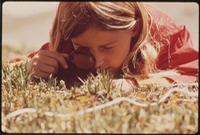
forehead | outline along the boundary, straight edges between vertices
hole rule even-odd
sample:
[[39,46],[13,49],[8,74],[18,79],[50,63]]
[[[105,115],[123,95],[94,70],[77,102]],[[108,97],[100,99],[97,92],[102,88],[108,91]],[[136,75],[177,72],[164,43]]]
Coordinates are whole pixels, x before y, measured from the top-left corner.
[[86,39],[90,40],[95,39],[103,40],[104,39],[109,40],[111,37],[111,39],[114,38],[119,38],[119,36],[121,37],[129,30],[107,30],[101,29],[97,27],[93,26],[91,26],[87,28],[84,32],[77,36],[71,39],[74,40],[81,40]]
[[94,28],[96,27],[89,27],[85,32],[74,38],[72,38],[72,41],[74,44],[86,47],[94,47],[112,45],[110,44],[118,43],[122,44],[123,43],[127,41],[125,40],[129,40],[129,36],[130,38],[132,32],[128,30],[114,30],[110,31]]

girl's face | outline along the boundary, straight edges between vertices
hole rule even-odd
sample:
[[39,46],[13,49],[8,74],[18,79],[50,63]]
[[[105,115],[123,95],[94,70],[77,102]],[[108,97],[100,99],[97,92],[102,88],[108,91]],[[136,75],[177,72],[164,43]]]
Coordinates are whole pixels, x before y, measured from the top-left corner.
[[85,47],[89,49],[91,53],[95,56],[96,60],[96,63],[95,68],[98,69],[102,69],[109,70],[115,72],[119,71],[124,61],[130,50],[130,46],[132,35],[133,37],[133,32],[130,30],[118,30],[108,31],[102,30],[92,26],[90,26],[85,32],[76,37],[71,39],[73,44],[74,48],[77,49],[81,47]]

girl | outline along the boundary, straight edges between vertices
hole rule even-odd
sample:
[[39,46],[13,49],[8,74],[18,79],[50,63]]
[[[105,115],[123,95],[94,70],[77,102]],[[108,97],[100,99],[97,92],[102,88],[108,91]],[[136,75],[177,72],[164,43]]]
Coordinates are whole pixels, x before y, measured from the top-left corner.
[[[69,62],[65,59],[69,59],[69,55],[75,50],[82,48],[86,48],[93,56],[95,60],[94,70],[103,69],[108,70],[123,76],[119,79],[115,80],[115,84],[122,84],[123,89],[131,89],[133,84],[136,85],[140,85],[141,75],[143,79],[157,76],[159,81],[166,83],[170,82],[183,83],[189,83],[197,81],[198,71],[198,52],[193,48],[190,34],[184,26],[177,26],[171,18],[157,10],[140,2],[60,2],[50,35],[50,42],[43,45],[40,50],[29,55],[29,62],[27,66],[28,70],[33,70],[33,77],[48,78],[51,74],[56,77],[63,79],[67,82],[76,75],[74,74],[69,74],[74,70],[69,71]],[[68,70],[68,75],[64,73]]]

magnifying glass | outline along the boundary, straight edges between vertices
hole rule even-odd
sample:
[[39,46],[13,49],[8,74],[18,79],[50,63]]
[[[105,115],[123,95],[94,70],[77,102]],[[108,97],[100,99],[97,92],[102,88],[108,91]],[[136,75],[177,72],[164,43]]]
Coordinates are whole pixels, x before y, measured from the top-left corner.
[[79,69],[84,70],[90,70],[94,68],[96,61],[94,55],[90,52],[88,48],[81,48],[74,50],[69,56],[69,57],[68,61],[74,65]]

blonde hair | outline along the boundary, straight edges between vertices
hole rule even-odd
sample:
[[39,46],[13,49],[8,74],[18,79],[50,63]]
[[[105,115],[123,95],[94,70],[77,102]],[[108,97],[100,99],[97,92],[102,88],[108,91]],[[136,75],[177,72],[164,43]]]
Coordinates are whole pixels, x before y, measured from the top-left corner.
[[129,54],[123,64],[122,67],[123,72],[128,75],[136,74],[140,74],[147,75],[152,72],[155,68],[154,63],[157,56],[158,52],[156,45],[149,43],[149,32],[148,15],[144,6],[142,2],[60,2],[54,22],[51,35],[50,42],[50,49],[55,51],[59,51],[59,46],[62,46],[62,42],[68,40],[73,37],[75,37],[80,34],[86,30],[88,26],[94,25],[101,29],[108,30],[125,29],[129,29],[133,30],[135,25],[139,22],[140,31],[134,44],[135,44],[131,49]]

